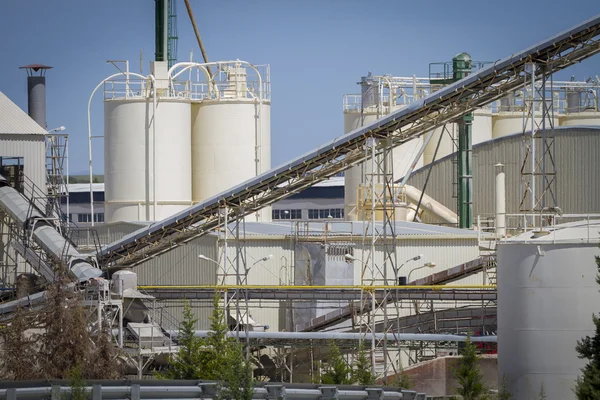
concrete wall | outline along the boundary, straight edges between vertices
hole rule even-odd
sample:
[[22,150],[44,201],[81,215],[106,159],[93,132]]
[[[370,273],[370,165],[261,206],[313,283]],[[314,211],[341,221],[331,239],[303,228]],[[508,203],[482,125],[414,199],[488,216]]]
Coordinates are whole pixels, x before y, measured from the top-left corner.
[[[460,358],[455,356],[432,359],[411,367],[407,367],[404,371],[408,375],[412,385],[410,389],[419,392],[425,392],[429,396],[450,396],[456,394],[457,381],[454,377],[454,371]],[[497,375],[498,375],[497,355],[482,355],[478,363],[481,372],[482,372],[486,386],[490,389],[498,389]]]

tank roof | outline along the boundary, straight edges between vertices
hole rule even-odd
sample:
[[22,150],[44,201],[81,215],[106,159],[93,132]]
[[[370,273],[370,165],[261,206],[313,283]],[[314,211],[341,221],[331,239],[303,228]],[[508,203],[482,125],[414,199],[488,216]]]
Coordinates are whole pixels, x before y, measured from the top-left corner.
[[600,243],[600,216],[594,216],[595,219],[588,219],[581,215],[582,220],[559,224],[545,228],[542,233],[538,230],[526,232],[516,236],[505,239],[503,242],[508,244],[525,243],[534,243],[538,244],[547,243]]

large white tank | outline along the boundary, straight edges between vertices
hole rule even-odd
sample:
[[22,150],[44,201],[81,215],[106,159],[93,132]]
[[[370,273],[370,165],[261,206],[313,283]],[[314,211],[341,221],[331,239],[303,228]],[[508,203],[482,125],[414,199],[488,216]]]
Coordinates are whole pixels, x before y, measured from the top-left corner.
[[[232,85],[230,91],[224,91],[225,95],[218,99],[208,100],[192,104],[192,137],[191,141],[192,159],[192,198],[194,202],[199,202],[218,194],[257,175],[270,169],[270,100],[264,100],[261,107],[258,101],[247,97],[245,82],[245,68],[237,67],[232,73]],[[249,220],[271,221],[271,207],[266,207],[259,211],[256,216],[252,216]],[[254,154],[258,148],[258,157]]]
[[[161,220],[191,205],[191,172],[190,129],[191,108],[189,100],[162,98],[157,102],[156,126],[153,134],[153,101],[142,98],[104,100],[104,168],[105,190],[105,222],[145,220]],[[153,162],[153,135],[156,139],[155,168]],[[154,192],[156,192],[156,211],[154,207]]]
[[600,125],[600,112],[591,110],[590,111],[586,111],[566,114],[566,115],[560,117],[560,126],[596,126]]
[[[371,160],[353,167],[345,171],[344,211],[345,219],[350,220],[356,220],[357,217],[356,212],[358,189],[361,184],[365,184],[367,174],[371,174]],[[423,138],[419,137],[397,147],[392,151],[393,173],[394,181],[402,178],[408,170],[414,158],[422,146]],[[348,133],[372,122],[381,117],[376,111],[368,111],[361,113],[360,110],[349,110],[344,113],[344,132]],[[415,169],[419,168],[423,166],[423,157],[421,156],[416,164]],[[397,213],[397,218],[401,215]]]
[[[424,165],[427,165],[431,163],[435,153],[435,159],[437,160],[450,154],[453,152],[454,148],[452,137],[458,138],[458,128],[456,123],[446,124],[446,131],[441,127],[436,128],[431,139],[427,145],[424,152]],[[436,155],[435,151],[441,135],[443,135]],[[429,132],[424,135],[427,136]]]
[[578,358],[575,348],[577,341],[594,332],[592,314],[597,313],[600,302],[599,285],[594,281],[598,272],[594,257],[600,254],[598,247],[600,226],[600,221],[592,221],[589,227],[582,223],[573,223],[559,229],[547,236],[535,238],[530,232],[505,241],[498,246],[498,355],[499,381],[506,377],[509,392],[517,399],[536,399],[542,383],[549,400],[576,399],[572,389],[576,379],[586,361]]
[[492,113],[491,109],[481,108],[473,111],[472,134],[472,145],[474,145],[485,142],[492,139]]
[[[511,111],[507,112],[499,112],[494,114],[492,118],[492,134],[493,138],[501,137],[518,133],[522,133],[523,127],[524,115],[522,111]],[[553,122],[554,127],[558,127],[558,119],[555,115]],[[528,119],[526,130],[531,131],[531,121]],[[541,117],[536,117],[536,124],[541,124]],[[547,128],[549,128],[547,120]]]

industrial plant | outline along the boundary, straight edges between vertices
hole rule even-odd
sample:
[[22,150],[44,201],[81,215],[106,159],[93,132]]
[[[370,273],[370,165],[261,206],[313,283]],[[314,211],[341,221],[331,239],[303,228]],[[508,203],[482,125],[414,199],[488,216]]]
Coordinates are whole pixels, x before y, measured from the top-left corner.
[[[186,307],[192,307],[197,337],[209,336],[215,295],[232,337],[244,345],[257,383],[254,398],[343,399],[427,399],[455,395],[453,369],[468,340],[476,344],[483,379],[494,394],[504,387],[517,399],[534,399],[542,386],[550,399],[574,399],[573,387],[585,363],[576,352],[577,341],[594,332],[592,314],[600,312],[600,295],[595,258],[600,254],[600,183],[597,159],[600,154],[600,79],[558,81],[552,75],[600,53],[600,15],[523,50],[515,49],[511,55],[497,54],[497,61],[473,60],[469,53],[448,54],[446,60],[428,60],[429,76],[397,76],[390,70],[356,76],[356,93],[340,94],[341,135],[310,152],[275,167],[271,163],[271,81],[271,67],[248,60],[177,61],[174,0],[156,0],[156,56],[147,75],[133,71],[128,61],[111,61],[115,73],[98,77],[88,105],[87,149],[90,176],[86,183],[69,183],[69,136],[64,129],[46,127],[46,79],[52,79],[52,67],[41,64],[25,65],[29,105],[26,113],[0,91],[0,326],[9,326],[18,310],[43,307],[58,267],[68,270],[72,290],[81,292],[91,330],[108,323],[112,345],[120,350],[128,379],[152,380],[180,350],[178,335]],[[330,343],[335,343],[348,363],[354,362],[358,348],[365,349],[376,385],[346,387],[315,384],[328,360]],[[206,385],[156,386],[155,397],[128,397],[134,385],[122,384],[127,392],[97,390],[101,398],[211,398]],[[31,387],[0,388],[0,399],[33,398]],[[400,376],[409,376],[413,387],[391,389]],[[95,147],[103,148],[103,172],[93,157]],[[103,132],[93,131],[90,119],[103,119]],[[39,385],[37,393],[51,394],[52,386]],[[93,106],[94,98],[102,98],[102,109]]]

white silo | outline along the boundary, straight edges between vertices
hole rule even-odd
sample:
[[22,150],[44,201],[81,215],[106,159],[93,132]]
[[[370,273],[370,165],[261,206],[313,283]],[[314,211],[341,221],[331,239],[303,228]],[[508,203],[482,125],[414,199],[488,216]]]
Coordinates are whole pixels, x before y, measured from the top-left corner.
[[[124,96],[114,95],[104,101],[104,168],[105,190],[105,222],[142,220],[146,221],[163,219],[191,205],[191,154],[189,149],[191,108],[189,100],[164,97],[158,97],[156,104],[156,116],[153,115],[152,89],[135,93],[129,89]],[[166,77],[166,64],[163,73]]]
[[[497,138],[523,132],[524,126],[526,131],[531,131],[531,119],[526,119],[527,113],[523,111],[523,91],[510,94],[500,99],[498,111],[492,117],[492,134],[493,138]],[[536,100],[535,108],[535,129],[541,129],[541,118],[542,112],[539,100]],[[558,127],[559,122],[557,113],[555,112],[552,122],[554,127]],[[546,128],[550,128],[550,119],[546,119]]]
[[[205,200],[270,169],[270,98],[268,93],[262,92],[262,100],[255,83],[247,82],[247,65],[239,63],[231,63],[223,67],[222,73],[226,76],[225,80],[218,84],[219,95],[192,104],[192,114],[191,118],[192,130],[191,146],[192,152],[192,198],[195,203]],[[266,207],[258,212],[251,220],[271,221],[271,207]],[[268,76],[264,76],[263,87],[268,87]]]
[[588,224],[584,221],[557,226],[546,236],[535,235],[530,232],[502,242],[498,247],[498,356],[499,380],[506,378],[509,392],[517,399],[535,399],[543,384],[549,400],[576,399],[572,389],[585,361],[578,358],[575,348],[577,341],[594,332],[591,314],[599,312],[600,296],[599,287],[595,280],[598,272],[594,257],[600,254],[599,243],[600,221],[592,221]]
[[480,108],[473,111],[472,134],[472,145],[474,145],[485,142],[492,139],[492,113],[491,109],[487,108]]
[[[450,154],[456,149],[452,138],[458,138],[458,127],[456,123],[447,123],[445,131],[443,127],[435,128],[433,135],[426,147],[424,153],[424,165],[430,164],[433,161],[435,153],[435,159],[437,160]],[[437,153],[435,152],[440,136],[442,136]]]
[[[387,114],[403,107],[388,104],[389,98],[385,99],[385,105],[382,99],[381,86],[376,77],[369,76],[361,78],[361,95],[357,96],[348,95],[346,99],[352,98],[356,101],[346,103],[344,107],[344,133],[348,133],[373,122]],[[372,172],[372,164],[370,159],[345,171],[344,210],[345,220],[357,220],[357,211],[358,192],[360,186],[367,184],[367,176]],[[422,146],[423,138],[419,137],[397,147],[392,151],[393,176],[395,180],[402,178],[408,170],[416,155]],[[415,169],[423,166],[423,157],[421,156],[415,165]],[[397,212],[396,219],[402,216]]]
[[565,88],[565,105],[564,112],[560,118],[560,126],[595,126],[600,125],[600,112],[598,109],[598,100],[594,90],[587,90],[580,88]]

